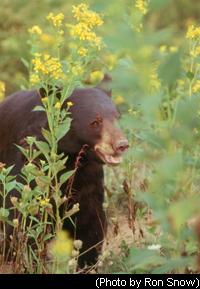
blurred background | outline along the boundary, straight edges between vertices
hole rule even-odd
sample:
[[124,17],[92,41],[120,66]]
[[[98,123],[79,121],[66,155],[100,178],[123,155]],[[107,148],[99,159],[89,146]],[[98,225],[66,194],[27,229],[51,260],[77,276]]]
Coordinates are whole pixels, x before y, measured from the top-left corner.
[[[0,19],[0,79],[6,83],[6,94],[9,94],[19,89],[23,82],[24,77],[27,78],[27,72],[20,58],[29,59],[28,33],[28,29],[34,25],[40,25],[45,27],[46,17],[50,11],[57,12],[62,11],[66,16],[66,21],[72,19],[71,10],[71,6],[80,3],[80,1],[72,0],[67,1],[61,0],[54,1],[52,0],[34,1],[18,0],[11,1],[7,0],[1,0]],[[157,34],[155,40],[157,45],[165,42],[165,36],[171,45],[180,44],[187,25],[191,22],[199,19],[200,9],[200,3],[195,0],[174,0],[152,0],[150,4],[151,8],[149,12],[145,17],[144,22],[149,34],[150,32],[163,31],[163,34]],[[132,34],[130,39],[125,22],[125,16],[130,17],[131,9],[134,5],[134,1],[121,0],[117,1],[90,0],[86,2],[91,4],[92,9],[96,10],[104,15],[105,24],[102,29],[108,43],[108,48],[118,54],[122,48],[129,48],[135,51],[137,47]]]

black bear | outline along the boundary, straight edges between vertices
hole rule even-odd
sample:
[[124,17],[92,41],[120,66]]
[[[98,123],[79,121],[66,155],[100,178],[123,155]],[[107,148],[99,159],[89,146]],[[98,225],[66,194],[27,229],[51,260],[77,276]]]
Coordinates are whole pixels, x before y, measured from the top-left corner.
[[[128,142],[117,124],[119,114],[115,106],[111,101],[110,92],[99,86],[95,88],[84,88],[76,89],[68,99],[74,104],[70,109],[72,121],[70,129],[66,135],[61,140],[58,145],[59,151],[68,156],[66,166],[66,170],[70,170],[74,168],[77,157],[84,148],[84,155],[78,168],[75,175],[72,186],[72,191],[76,192],[76,197],[73,203],[79,203],[80,211],[73,216],[76,224],[76,230],[69,220],[64,221],[63,228],[69,231],[76,239],[80,239],[83,243],[82,252],[84,253],[79,259],[79,264],[82,268],[85,264],[91,265],[95,263],[102,246],[103,241],[106,233],[106,220],[103,208],[104,194],[104,183],[103,164],[116,165],[120,163],[122,153],[128,149]],[[18,175],[24,164],[24,159],[21,153],[15,144],[20,144],[22,140],[28,136],[35,136],[41,139],[41,127],[47,127],[47,119],[45,113],[40,111],[33,111],[33,108],[38,105],[42,105],[41,98],[41,91],[34,90],[32,91],[20,91],[8,97],[0,105],[0,162],[4,163],[8,166],[15,165],[11,174]],[[7,199],[7,207],[12,206],[10,199],[11,196],[20,196],[16,190],[12,190]],[[65,196],[67,183],[62,189]],[[10,234],[10,228],[7,233]]]

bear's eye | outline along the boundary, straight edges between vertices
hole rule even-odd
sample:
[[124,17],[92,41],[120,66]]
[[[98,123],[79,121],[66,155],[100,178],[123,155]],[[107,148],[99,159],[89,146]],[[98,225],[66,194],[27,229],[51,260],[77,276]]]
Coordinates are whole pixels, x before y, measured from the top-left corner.
[[102,119],[100,118],[95,119],[92,123],[91,121],[91,126],[95,128],[98,128],[102,123]]

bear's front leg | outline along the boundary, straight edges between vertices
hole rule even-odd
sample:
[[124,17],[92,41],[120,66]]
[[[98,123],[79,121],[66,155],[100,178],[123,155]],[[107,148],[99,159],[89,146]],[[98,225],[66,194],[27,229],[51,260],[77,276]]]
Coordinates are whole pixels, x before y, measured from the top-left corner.
[[81,269],[86,265],[90,266],[95,264],[98,260],[98,256],[101,252],[102,246],[106,235],[107,227],[106,217],[102,207],[102,203],[97,200],[93,194],[93,198],[89,198],[87,202],[87,198],[84,198],[84,201],[80,199],[79,203],[80,211],[72,216],[73,223],[69,218],[64,220],[63,229],[70,233],[71,237],[75,240],[80,240],[83,242],[82,247],[80,250],[80,255],[78,259],[78,264]]
[[103,242],[105,238],[107,228],[106,221],[106,217],[104,212],[102,208],[98,208],[98,211],[94,206],[93,210],[90,206],[89,210],[85,208],[77,217],[76,222],[76,231],[75,229],[76,238],[82,241],[83,243],[78,260],[78,265],[82,268],[86,265],[90,266],[95,264],[97,261],[102,248]]
[[107,225],[105,213],[103,209],[104,196],[103,177],[103,170],[102,166],[97,163],[91,162],[86,165],[79,168],[75,175],[71,191],[67,194],[69,199],[71,195],[72,203],[70,207],[72,207],[75,203],[79,203],[79,212],[72,216],[73,221],[73,225],[69,218],[64,220],[63,229],[68,231],[72,237],[76,240],[80,240],[84,243],[80,251],[80,256],[78,262],[80,267],[82,268],[86,265],[93,265],[98,261],[98,256],[101,252],[102,246],[106,235]]

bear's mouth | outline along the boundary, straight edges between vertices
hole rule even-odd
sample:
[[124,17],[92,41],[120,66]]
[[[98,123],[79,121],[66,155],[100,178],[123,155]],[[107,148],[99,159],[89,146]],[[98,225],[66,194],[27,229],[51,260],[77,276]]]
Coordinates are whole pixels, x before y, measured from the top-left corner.
[[109,165],[115,166],[113,165],[118,165],[122,162],[122,158],[121,155],[113,154],[114,155],[108,154],[107,154],[102,151],[98,148],[95,148],[95,151],[98,157],[105,163]]

